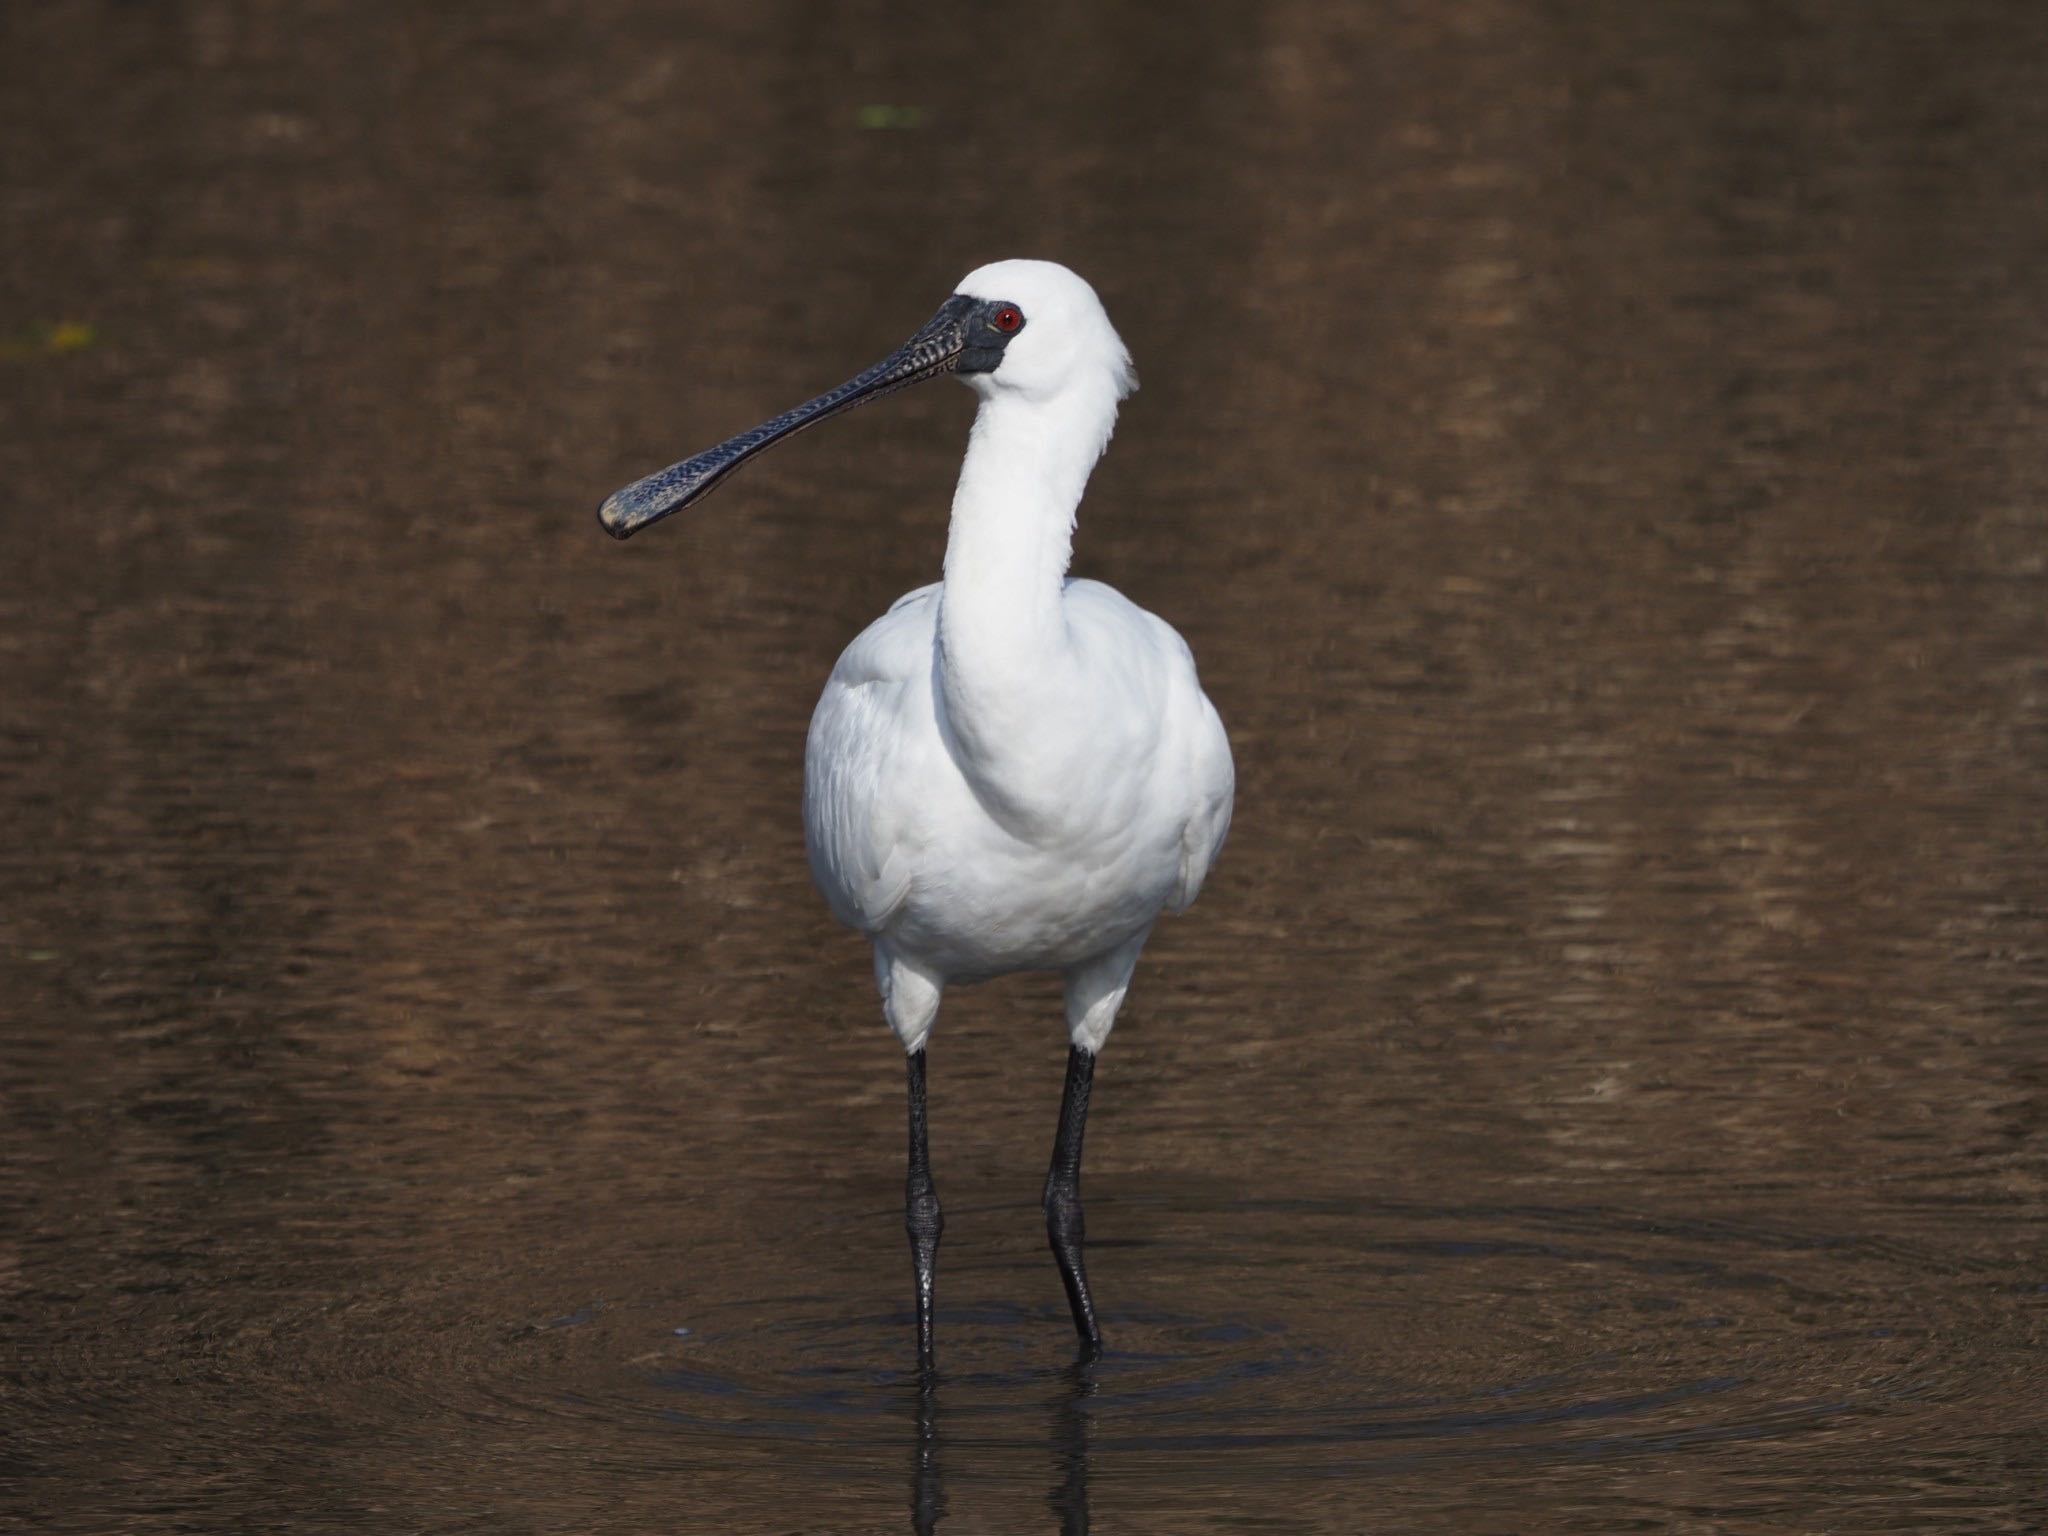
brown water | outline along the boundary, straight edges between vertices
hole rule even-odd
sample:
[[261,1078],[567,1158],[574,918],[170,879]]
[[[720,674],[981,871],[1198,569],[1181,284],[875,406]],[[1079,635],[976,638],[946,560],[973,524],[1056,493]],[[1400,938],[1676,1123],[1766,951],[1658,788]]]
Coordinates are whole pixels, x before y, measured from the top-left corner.
[[[2048,8],[2020,2],[1091,6],[60,3],[0,10],[0,1081],[3,1511],[58,1531],[2020,1532],[2048,1527],[2048,890]],[[1194,914],[1158,933],[1099,1077],[1087,1172],[1092,1265],[1113,1353],[1080,1374],[1036,1206],[1064,1059],[1055,984],[1016,979],[949,999],[932,1053],[944,1378],[916,1388],[901,1213],[901,1077],[863,954],[809,891],[796,812],[806,716],[839,647],[899,592],[935,576],[969,398],[933,385],[801,439],[630,548],[591,521],[603,492],[843,378],[907,335],[974,264],[1049,254],[1096,281],[1145,375],[1083,511],[1078,563],[1176,622],[1234,736],[1241,780],[1234,838]]]

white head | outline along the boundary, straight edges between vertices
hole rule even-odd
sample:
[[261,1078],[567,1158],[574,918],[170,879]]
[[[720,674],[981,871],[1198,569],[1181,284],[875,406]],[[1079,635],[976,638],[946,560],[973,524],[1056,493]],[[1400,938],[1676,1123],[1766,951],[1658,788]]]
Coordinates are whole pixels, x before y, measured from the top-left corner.
[[956,296],[977,301],[994,333],[995,347],[971,349],[958,368],[961,378],[986,399],[1012,393],[1035,399],[1048,399],[1078,388],[1092,394],[1106,387],[1116,401],[1136,390],[1136,377],[1128,353],[1091,285],[1065,266],[1045,261],[1013,259],[988,264],[967,275],[956,287]]

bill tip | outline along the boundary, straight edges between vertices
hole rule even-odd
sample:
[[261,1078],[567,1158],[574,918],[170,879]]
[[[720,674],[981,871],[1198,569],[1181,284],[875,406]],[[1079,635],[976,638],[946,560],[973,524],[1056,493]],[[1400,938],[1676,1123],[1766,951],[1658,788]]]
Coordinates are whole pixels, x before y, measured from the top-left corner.
[[619,504],[619,497],[615,494],[606,499],[597,510],[597,519],[605,532],[615,539],[623,540],[629,537],[634,530],[634,525],[628,520]]

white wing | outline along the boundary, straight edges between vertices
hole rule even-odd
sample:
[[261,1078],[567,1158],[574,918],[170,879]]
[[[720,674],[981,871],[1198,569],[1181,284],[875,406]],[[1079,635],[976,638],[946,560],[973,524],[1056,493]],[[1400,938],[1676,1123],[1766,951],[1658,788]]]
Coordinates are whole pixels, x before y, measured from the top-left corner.
[[904,596],[848,646],[840,658],[814,712],[807,741],[804,810],[806,845],[815,881],[840,921],[870,934],[880,931],[910,890],[910,863],[904,828],[895,812],[898,798],[883,792],[893,782],[892,761],[902,741],[901,721],[913,711],[931,711],[931,671],[939,585],[934,583]]
[[1194,687],[1199,708],[1195,718],[1190,757],[1193,790],[1197,807],[1183,831],[1179,880],[1168,906],[1176,913],[1183,911],[1194,901],[1227,836],[1234,803],[1234,765],[1226,732],[1213,706],[1194,681],[1190,656],[1190,683]]
[[1178,868],[1165,902],[1170,911],[1182,912],[1194,901],[1228,833],[1234,797],[1234,767],[1228,739],[1219,717],[1202,690],[1192,653],[1182,636],[1165,620],[1135,605],[1111,587],[1080,578],[1066,586],[1070,617],[1077,627],[1092,621],[1107,636],[1101,654],[1121,664],[1135,657],[1147,657],[1157,725],[1150,749],[1160,754],[1159,775],[1150,782],[1153,804],[1177,808],[1181,817]]

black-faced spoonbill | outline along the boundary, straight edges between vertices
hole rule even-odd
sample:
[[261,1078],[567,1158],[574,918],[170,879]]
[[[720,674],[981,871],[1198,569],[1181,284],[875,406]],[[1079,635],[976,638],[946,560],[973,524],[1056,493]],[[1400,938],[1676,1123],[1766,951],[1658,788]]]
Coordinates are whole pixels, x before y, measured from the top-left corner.
[[846,384],[701,454],[618,490],[599,510],[604,528],[619,539],[690,503],[755,452],[834,413],[921,379],[956,373],[981,399],[953,502],[943,580],[902,597],[844,651],[813,714],[806,754],[804,820],[811,871],[836,917],[869,937],[885,1015],[908,1056],[909,1136],[906,1218],[914,1258],[920,1364],[932,1363],[935,1255],[944,1224],[926,1149],[926,1047],[945,985],[1031,969],[1063,972],[1071,1054],[1043,1209],[1084,1355],[1098,1355],[1102,1341],[1084,1269],[1080,1163],[1095,1058],[1109,1036],[1142,947],[1159,913],[1191,904],[1226,837],[1235,781],[1228,739],[1178,632],[1104,584],[1067,578],[1076,508],[1134,379],[1127,352],[1090,285],[1059,264],[1011,259],[975,270],[908,344]]

